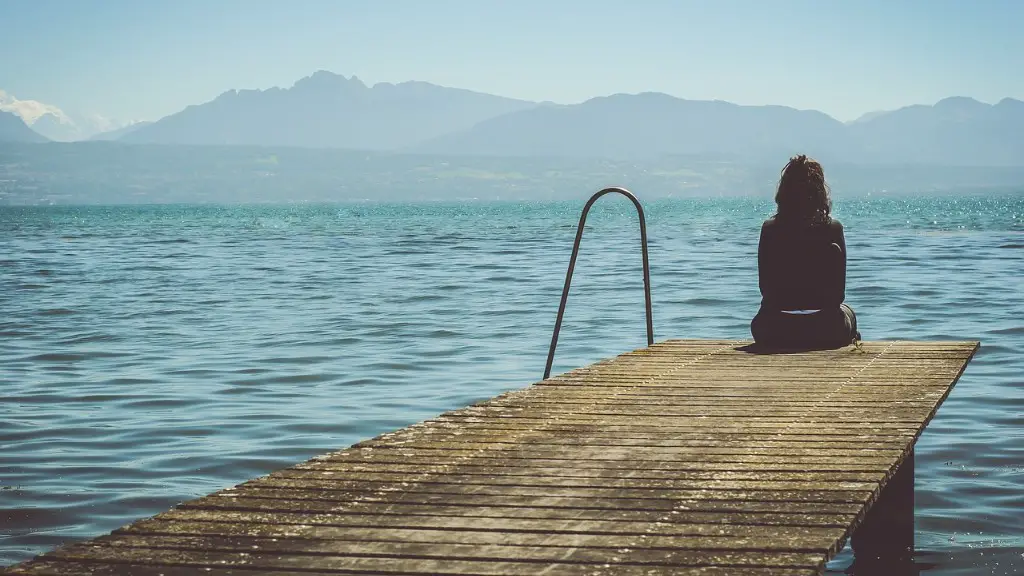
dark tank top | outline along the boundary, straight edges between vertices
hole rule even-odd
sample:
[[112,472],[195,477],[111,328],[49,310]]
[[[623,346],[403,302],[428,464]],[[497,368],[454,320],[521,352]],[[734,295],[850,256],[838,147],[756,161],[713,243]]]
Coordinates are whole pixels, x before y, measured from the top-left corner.
[[826,224],[810,225],[788,222],[777,217],[773,217],[763,223],[759,242],[758,255],[759,284],[762,297],[762,308],[775,311],[836,309],[845,300],[846,250],[843,228],[840,222],[834,219]]

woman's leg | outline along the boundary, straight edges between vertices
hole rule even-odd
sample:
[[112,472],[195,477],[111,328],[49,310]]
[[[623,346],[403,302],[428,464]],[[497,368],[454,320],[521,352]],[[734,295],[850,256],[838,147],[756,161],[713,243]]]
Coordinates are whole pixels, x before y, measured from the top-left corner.
[[776,311],[766,311],[762,308],[751,322],[751,333],[756,343],[765,346],[783,348],[800,347],[802,338],[801,324],[804,319],[796,315],[786,314]]
[[750,327],[752,336],[755,342],[762,345],[767,344],[768,334],[766,323],[767,322],[765,313],[763,309],[760,309],[753,319]]
[[840,307],[811,314],[788,314],[780,312],[760,310],[751,323],[751,333],[756,343],[766,346],[784,348],[829,348],[846,346],[859,338],[856,315],[850,306],[843,303]]
[[751,333],[756,343],[761,345],[775,347],[785,345],[787,329],[781,323],[780,313],[771,311],[767,311],[760,309],[754,318],[751,323]]
[[850,337],[850,341],[853,342],[860,340],[861,338],[857,323],[856,312],[848,305],[844,303],[839,306],[843,313]]
[[815,345],[828,348],[845,346],[852,343],[857,332],[856,316],[852,308],[842,303],[839,307],[829,310],[825,310],[813,315],[813,326],[812,332]]

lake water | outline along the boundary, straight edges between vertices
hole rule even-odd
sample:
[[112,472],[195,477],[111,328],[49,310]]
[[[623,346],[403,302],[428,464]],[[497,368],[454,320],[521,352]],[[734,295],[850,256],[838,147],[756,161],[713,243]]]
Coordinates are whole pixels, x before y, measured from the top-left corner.
[[[70,540],[96,536],[180,502],[540,379],[581,202],[550,204],[501,203],[305,206],[0,207],[0,566],[20,561]],[[865,339],[980,339],[984,345],[917,445],[917,565],[926,574],[1024,574],[1024,193],[1010,196],[837,200],[835,214],[845,223],[850,256],[847,300],[857,311]],[[748,338],[748,321],[757,310],[756,246],[759,224],[773,207],[761,199],[656,200],[647,203],[656,338]],[[594,210],[584,242],[556,358],[555,373],[645,345],[643,299],[636,219],[627,200],[607,198]],[[829,565],[840,574],[851,561],[848,551]]]

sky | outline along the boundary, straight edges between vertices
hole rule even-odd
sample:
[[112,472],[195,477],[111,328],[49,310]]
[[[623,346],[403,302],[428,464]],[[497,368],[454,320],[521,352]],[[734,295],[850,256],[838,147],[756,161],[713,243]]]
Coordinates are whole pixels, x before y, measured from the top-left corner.
[[688,99],[718,99],[743,104],[775,104],[822,111],[846,122],[868,112],[920,103],[931,104],[947,96],[970,96],[992,104],[1005,97],[1024,99],[1024,0],[620,0],[296,0],[288,2],[256,0],[0,0],[0,88],[23,100],[36,100],[82,114],[98,114],[122,120],[152,120],[210,100],[228,89],[285,87],[321,68],[370,83],[418,80],[530,100],[574,103],[605,94],[657,91]]

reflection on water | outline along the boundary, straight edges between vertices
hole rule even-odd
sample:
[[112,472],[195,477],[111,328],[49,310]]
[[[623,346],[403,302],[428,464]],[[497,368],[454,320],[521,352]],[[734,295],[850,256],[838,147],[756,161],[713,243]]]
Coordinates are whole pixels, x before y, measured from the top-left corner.
[[[580,205],[574,204],[369,205],[248,207],[0,208],[0,485],[0,565],[16,562],[66,541],[100,534],[188,499],[540,379]],[[984,345],[917,446],[915,569],[927,575],[1024,573],[1024,355],[1024,301],[1019,284],[1024,265],[1024,198],[849,201],[836,206],[846,227],[851,255],[848,300],[856,309],[867,339],[981,339]],[[755,259],[758,225],[771,206],[755,200],[647,202],[656,337],[745,338],[758,302]],[[635,217],[628,201],[607,197],[596,207],[588,225],[563,326],[554,373],[644,345],[643,296]],[[829,565],[834,574],[849,570],[852,558],[847,550]]]

